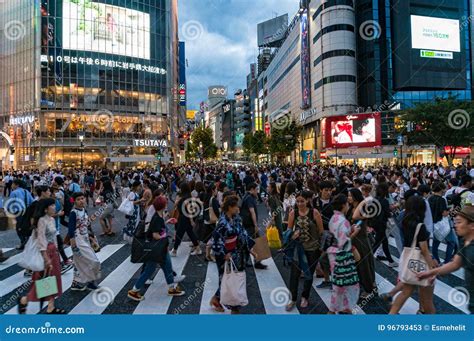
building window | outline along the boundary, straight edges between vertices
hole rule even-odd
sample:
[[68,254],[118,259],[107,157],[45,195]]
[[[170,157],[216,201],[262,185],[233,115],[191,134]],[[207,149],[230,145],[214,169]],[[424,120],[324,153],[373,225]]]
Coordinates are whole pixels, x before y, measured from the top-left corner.
[[353,25],[347,24],[335,24],[337,25],[333,25],[326,27],[319,31],[313,39],[313,44],[315,44],[318,39],[323,35],[331,32],[340,31],[347,31],[354,32],[355,30]]
[[315,60],[313,65],[316,67],[321,61],[329,58],[341,56],[345,56],[354,57],[355,59],[355,54],[356,54],[354,50],[344,49],[340,49],[342,50],[335,50],[326,52],[321,55]]
[[328,84],[338,82],[351,82],[356,83],[356,77],[352,75],[334,75],[336,76],[331,76],[324,78],[316,83],[314,85],[314,90],[316,90],[322,86]]
[[321,5],[316,11],[313,15],[312,18],[314,20],[317,18],[322,11],[328,8],[340,5],[343,5],[348,6],[352,8],[354,7],[353,0],[329,0]]

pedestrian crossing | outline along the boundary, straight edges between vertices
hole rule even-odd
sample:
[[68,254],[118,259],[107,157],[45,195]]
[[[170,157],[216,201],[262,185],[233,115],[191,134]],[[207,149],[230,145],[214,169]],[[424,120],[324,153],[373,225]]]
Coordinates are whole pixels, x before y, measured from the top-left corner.
[[[167,287],[162,270],[158,270],[151,285],[145,287],[143,293],[145,299],[138,303],[127,298],[127,292],[133,285],[140,273],[141,265],[130,263],[130,246],[122,244],[108,244],[97,255],[102,265],[102,278],[99,282],[100,289],[96,291],[78,292],[72,291],[73,269],[62,275],[63,294],[57,301],[57,306],[64,309],[70,314],[157,314],[217,314],[209,304],[218,287],[218,273],[216,264],[204,262],[204,256],[189,256],[189,243],[183,243],[178,250],[177,257],[172,258],[173,269],[176,273],[188,276],[181,284],[186,293],[183,297],[172,297],[167,295]],[[243,313],[268,314],[327,314],[331,299],[331,290],[318,288],[323,279],[315,277],[310,291],[309,308],[302,308],[298,305],[290,312],[285,311],[285,307],[289,299],[289,268],[284,266],[280,254],[274,253],[273,257],[262,262],[269,267],[265,270],[248,268],[247,279],[249,306],[242,309]],[[31,281],[23,276],[23,271],[18,265],[19,257],[12,257],[0,270],[0,314],[17,314],[17,298],[26,293]],[[438,314],[449,313],[468,314],[467,299],[463,298],[464,290],[457,285],[463,282],[459,275],[446,276],[437,280],[434,291],[434,301]],[[397,270],[389,267],[386,262],[376,261],[376,281],[380,293],[386,293],[393,289],[397,282]],[[370,297],[363,300],[352,311],[356,314],[385,314],[389,309],[379,297]],[[401,309],[400,314],[416,314],[419,308],[418,295],[414,294]],[[31,302],[28,307],[27,314],[36,314],[41,312],[38,303]],[[391,252],[397,262],[399,256],[391,239]],[[300,281],[299,296],[303,285]],[[231,313],[228,309],[224,314]],[[70,255],[70,249],[65,250]],[[439,249],[444,252],[443,247]]]

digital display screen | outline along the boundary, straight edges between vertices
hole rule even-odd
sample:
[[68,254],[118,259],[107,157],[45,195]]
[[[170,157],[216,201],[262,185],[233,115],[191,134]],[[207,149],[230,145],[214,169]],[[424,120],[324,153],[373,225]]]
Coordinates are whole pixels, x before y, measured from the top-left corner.
[[411,18],[412,46],[413,49],[424,49],[440,51],[460,52],[461,50],[460,27],[459,20],[447,19],[422,16],[412,15]]
[[150,59],[150,14],[121,7],[83,0],[63,0],[63,48],[73,50],[81,50],[120,55],[145,59]]
[[331,147],[368,146],[373,146],[380,145],[381,141],[381,117],[380,113],[373,113],[371,114],[364,114],[330,117],[326,121],[326,140],[327,147]]

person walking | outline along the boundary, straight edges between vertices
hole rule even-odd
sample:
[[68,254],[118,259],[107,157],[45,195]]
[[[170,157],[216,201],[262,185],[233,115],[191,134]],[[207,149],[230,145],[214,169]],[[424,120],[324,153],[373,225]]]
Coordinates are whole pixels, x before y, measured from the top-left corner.
[[133,205],[133,211],[131,215],[127,216],[128,222],[126,226],[123,230],[124,241],[131,243],[139,224],[142,217],[141,210],[141,204],[145,202],[145,199],[140,199],[139,193],[141,189],[141,182],[135,179],[132,184],[130,193],[128,194],[127,198]]

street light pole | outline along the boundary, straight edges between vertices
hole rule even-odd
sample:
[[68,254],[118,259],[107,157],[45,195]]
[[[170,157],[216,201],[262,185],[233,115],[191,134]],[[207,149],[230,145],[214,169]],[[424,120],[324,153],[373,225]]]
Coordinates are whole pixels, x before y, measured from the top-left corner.
[[200,155],[200,161],[202,167],[203,161],[203,146],[202,142],[199,143]]
[[80,141],[80,154],[81,172],[83,169],[83,161],[84,143],[84,139],[85,135],[84,131],[79,131],[78,136],[78,137]]

